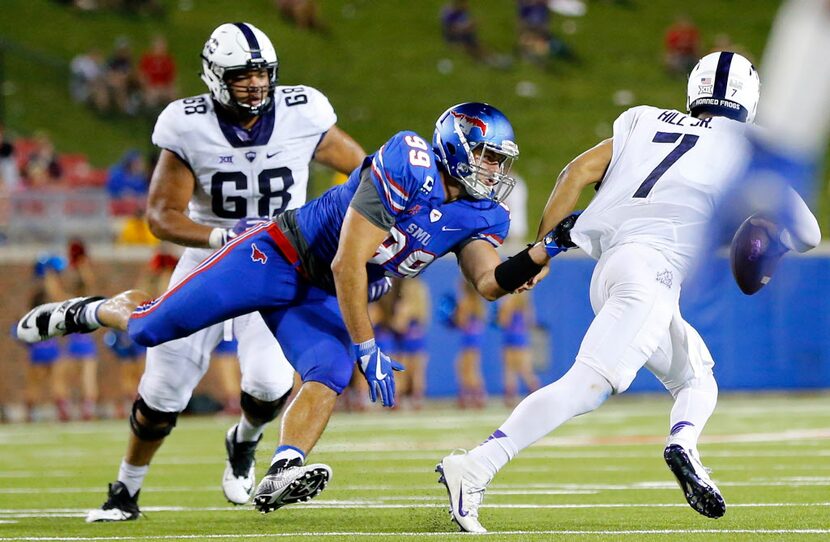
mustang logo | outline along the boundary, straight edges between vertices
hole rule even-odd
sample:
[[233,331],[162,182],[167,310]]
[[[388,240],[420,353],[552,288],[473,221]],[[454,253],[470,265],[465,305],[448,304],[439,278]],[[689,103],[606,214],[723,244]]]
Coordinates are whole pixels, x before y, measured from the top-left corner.
[[487,135],[488,125],[482,119],[454,111],[449,112],[455,119],[461,130],[465,135],[469,135],[473,128],[478,128],[483,136]]
[[256,243],[251,244],[252,249],[251,258],[253,262],[258,262],[262,264],[266,264],[268,258],[266,254],[256,247]]

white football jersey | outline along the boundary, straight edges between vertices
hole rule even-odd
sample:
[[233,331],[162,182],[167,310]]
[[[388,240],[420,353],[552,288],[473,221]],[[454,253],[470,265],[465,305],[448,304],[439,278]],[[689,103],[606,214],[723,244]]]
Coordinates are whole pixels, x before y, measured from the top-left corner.
[[745,140],[742,135],[746,125],[726,118],[697,119],[675,110],[666,110],[648,106],[640,106],[628,110],[618,117],[613,126],[613,156],[596,195],[577,221],[571,235],[572,241],[597,260],[604,251],[624,243],[639,243],[658,249],[678,270],[687,270],[702,240],[702,236],[713,212],[715,201],[746,158]]
[[323,136],[336,122],[334,110],[325,96],[314,88],[303,86],[277,86],[274,93],[274,106],[260,118],[252,137],[234,124],[223,121],[225,115],[218,116],[210,93],[174,101],[159,115],[152,137],[153,143],[159,147],[174,152],[189,165],[198,180],[189,205],[189,217],[196,222],[215,227],[230,227],[243,217],[270,217],[274,213],[301,206],[306,200],[310,160]]

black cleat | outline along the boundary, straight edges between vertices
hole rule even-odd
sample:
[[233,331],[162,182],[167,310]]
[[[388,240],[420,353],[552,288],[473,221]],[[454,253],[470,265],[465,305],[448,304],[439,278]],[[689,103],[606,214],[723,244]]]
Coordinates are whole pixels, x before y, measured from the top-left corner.
[[120,480],[109,484],[108,497],[105,503],[98,509],[90,510],[86,517],[86,522],[108,522],[136,520],[141,514],[137,501],[139,496],[140,490],[136,492],[135,496],[130,496],[127,488]]
[[720,518],[725,514],[726,510],[725,502],[718,488],[709,476],[708,471],[702,464],[695,450],[688,450],[677,444],[673,444],[666,447],[664,451],[664,459],[677,480],[689,505],[700,514],[710,518]]
[[268,513],[286,505],[308,501],[324,490],[332,475],[331,467],[321,464],[303,465],[301,459],[296,459],[289,461],[283,459],[273,464],[261,481],[257,488],[253,499],[255,508],[263,513]]
[[225,444],[228,458],[222,481],[223,492],[228,501],[237,505],[242,505],[248,502],[254,490],[255,485],[255,454],[257,445],[263,436],[252,442],[236,442],[236,436],[237,426],[233,426],[226,435]]

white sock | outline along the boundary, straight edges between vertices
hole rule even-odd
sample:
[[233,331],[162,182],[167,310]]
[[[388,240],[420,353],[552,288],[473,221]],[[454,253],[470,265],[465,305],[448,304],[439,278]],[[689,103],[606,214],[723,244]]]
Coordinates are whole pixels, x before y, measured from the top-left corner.
[[244,414],[242,414],[237,425],[236,436],[236,442],[250,442],[257,441],[263,433],[265,429],[266,425],[255,426],[250,423]]
[[714,375],[710,374],[692,380],[679,390],[675,392],[675,403],[670,414],[670,434],[666,445],[678,444],[688,449],[695,449],[700,435],[708,420],[714,411],[717,402],[718,390]]
[[606,379],[588,366],[577,362],[559,380],[532,393],[519,404],[500,428],[486,441],[468,454],[493,475],[522,450],[549,433],[565,422],[576,416],[597,409],[613,391]]
[[143,484],[143,481],[149,469],[149,465],[141,466],[135,466],[127,463],[123,458],[120,466],[117,480],[123,483],[127,488],[130,495],[133,496],[140,490]]
[[96,329],[102,326],[97,314],[99,307],[108,299],[103,299],[89,303],[82,308],[78,318],[80,322],[93,329]]

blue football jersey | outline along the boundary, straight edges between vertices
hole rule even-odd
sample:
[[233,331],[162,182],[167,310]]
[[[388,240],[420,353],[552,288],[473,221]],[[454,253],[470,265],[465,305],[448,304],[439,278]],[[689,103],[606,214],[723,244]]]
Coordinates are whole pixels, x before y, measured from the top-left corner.
[[319,198],[308,203],[296,211],[296,219],[299,229],[319,263],[330,265],[337,251],[340,230],[346,212],[359,185],[362,171],[370,167],[371,177],[385,210],[396,220],[389,234],[367,266],[370,281],[382,276],[415,277],[435,259],[462,247],[471,240],[482,239],[498,248],[507,235],[510,221],[508,207],[488,200],[477,200],[465,197],[445,204],[446,195],[431,145],[414,132],[404,131],[395,135],[375,153],[367,157],[362,167],[354,171],[345,184],[332,188]]

